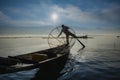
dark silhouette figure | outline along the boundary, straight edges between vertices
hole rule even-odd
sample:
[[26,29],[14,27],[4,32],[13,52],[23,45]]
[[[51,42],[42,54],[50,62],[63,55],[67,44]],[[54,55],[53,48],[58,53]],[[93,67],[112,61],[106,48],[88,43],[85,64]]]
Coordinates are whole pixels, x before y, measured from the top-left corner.
[[62,25],[62,28],[60,34],[59,33],[58,38],[62,33],[63,31],[66,36],[66,41],[68,45],[69,43],[69,36],[71,36],[77,39],[79,42],[83,47],[84,49],[85,45],[77,38],[77,36],[69,31],[69,27],[67,26]]

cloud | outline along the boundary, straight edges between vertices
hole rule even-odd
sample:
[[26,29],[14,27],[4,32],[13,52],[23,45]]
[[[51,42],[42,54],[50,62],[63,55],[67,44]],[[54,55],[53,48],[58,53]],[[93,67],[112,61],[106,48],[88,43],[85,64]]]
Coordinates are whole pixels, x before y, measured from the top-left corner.
[[50,23],[46,23],[45,21],[39,20],[16,20],[12,19],[1,11],[0,12],[0,24],[1,22],[0,26],[4,26],[17,27],[21,27],[19,26],[24,27],[33,27],[36,26],[34,27],[48,26],[52,24]]
[[[120,7],[119,5],[115,6],[117,5],[110,6],[112,7],[105,8],[98,10],[86,11],[81,9],[81,8],[74,5],[68,5],[64,7],[56,5],[48,5],[44,3],[41,4],[43,5],[39,4],[35,5],[35,4],[28,5],[25,7],[10,7],[6,9],[8,11],[9,15],[10,16],[8,16],[1,11],[0,14],[0,21],[1,19],[2,23],[6,23],[7,26],[8,24],[12,26],[49,26],[53,24],[53,21],[51,20],[51,16],[54,12],[58,14],[59,15],[58,20],[56,23],[57,24],[67,23],[71,24],[75,23],[76,25],[76,23],[80,24],[78,23],[89,24],[97,24],[101,25],[101,24],[105,25],[110,24],[115,24],[119,22],[120,20]],[[87,24],[86,26],[88,26]]]
[[68,25],[79,27],[83,28],[84,29],[93,29],[104,30],[102,29],[107,30],[120,30],[120,6],[118,5],[111,6],[98,10],[93,10],[89,11],[91,10],[87,11],[83,10],[79,7],[73,5],[69,5],[65,7],[63,7],[55,5],[55,6],[52,7],[52,10],[56,11],[59,15],[59,19],[60,17],[59,23],[64,23]]
[[8,20],[9,18],[9,17],[5,15],[1,10],[0,13],[0,20]]
[[11,19],[1,11],[0,12],[0,23],[3,23],[8,21],[9,20]]
[[10,24],[17,27],[17,26],[21,27],[19,26],[24,27],[37,27],[48,26],[52,24],[41,21],[36,20],[38,21],[27,21],[29,20],[23,21],[15,21],[17,20],[9,22],[12,23]]
[[110,21],[120,21],[120,6],[116,5],[111,7],[110,7],[103,10],[102,11],[103,17],[105,17],[108,21],[112,20]]
[[[104,23],[108,22],[112,22],[113,23],[117,21],[117,22],[120,21],[120,6],[114,6],[107,8],[101,9],[103,10],[89,12],[85,11],[83,11],[79,8],[75,6],[69,6],[62,10],[63,11],[64,11],[65,14],[63,15],[67,17],[64,17],[74,21],[81,22],[87,22],[85,23],[90,22],[92,23],[93,22],[97,23],[95,22],[99,23],[104,22],[102,23],[106,22]],[[58,11],[60,9],[61,12],[61,9],[59,8],[57,9]]]
[[92,14],[89,12],[85,12],[83,11],[79,8],[75,6],[71,6],[71,5],[67,7],[66,8],[66,16],[65,14],[66,18],[67,18],[74,21],[81,22],[89,21],[91,17],[90,15]]

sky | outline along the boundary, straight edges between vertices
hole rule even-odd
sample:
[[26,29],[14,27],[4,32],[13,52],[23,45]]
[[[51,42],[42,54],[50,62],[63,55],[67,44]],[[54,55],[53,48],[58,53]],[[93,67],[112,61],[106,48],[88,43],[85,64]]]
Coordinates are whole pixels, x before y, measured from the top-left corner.
[[50,30],[56,26],[59,26],[63,24],[72,28],[76,30],[80,30],[81,32],[79,33],[84,33],[84,31],[88,32],[92,31],[90,32],[109,33],[115,33],[119,34],[120,32],[120,0],[0,0],[0,34],[40,34]]

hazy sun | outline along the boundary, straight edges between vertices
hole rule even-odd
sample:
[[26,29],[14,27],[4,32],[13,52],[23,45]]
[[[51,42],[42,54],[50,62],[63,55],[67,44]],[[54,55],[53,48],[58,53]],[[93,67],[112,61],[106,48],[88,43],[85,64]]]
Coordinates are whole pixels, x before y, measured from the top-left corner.
[[58,16],[56,13],[53,13],[51,16],[51,17],[55,22],[57,20]]

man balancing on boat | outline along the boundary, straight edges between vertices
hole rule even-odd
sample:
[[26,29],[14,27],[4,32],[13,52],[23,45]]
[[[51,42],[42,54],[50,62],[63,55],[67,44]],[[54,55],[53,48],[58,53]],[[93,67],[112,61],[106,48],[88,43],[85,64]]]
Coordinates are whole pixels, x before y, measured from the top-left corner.
[[68,45],[69,43],[69,36],[71,36],[77,39],[77,40],[83,47],[84,49],[85,47],[85,46],[77,37],[77,36],[69,31],[70,28],[67,26],[63,25],[60,27],[62,27],[61,31],[58,36],[59,37],[62,33],[63,31],[66,36],[66,41]]

